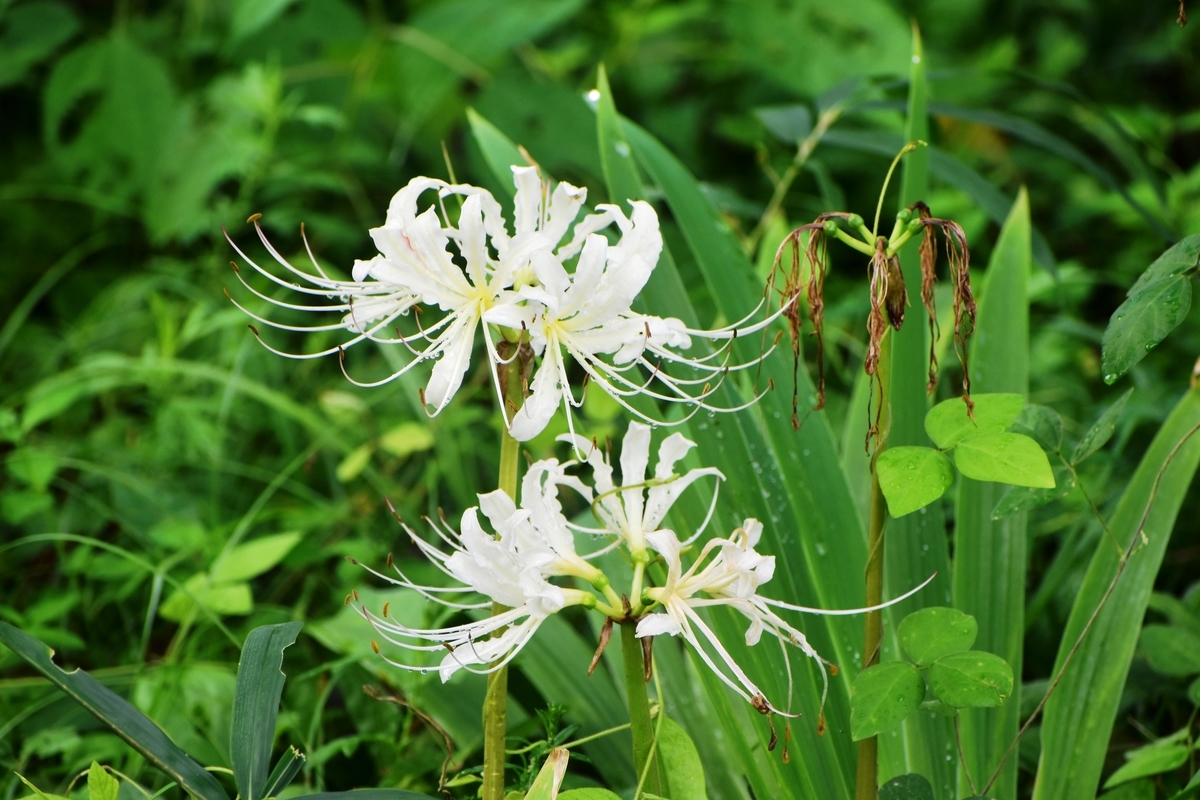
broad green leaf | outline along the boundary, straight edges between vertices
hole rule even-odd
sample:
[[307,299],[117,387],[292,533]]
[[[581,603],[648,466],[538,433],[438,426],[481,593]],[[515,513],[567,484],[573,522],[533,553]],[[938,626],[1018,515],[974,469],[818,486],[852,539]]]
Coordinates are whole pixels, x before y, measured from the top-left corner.
[[1178,626],[1153,624],[1144,626],[1140,639],[1140,645],[1151,665],[1156,671],[1165,675],[1184,676],[1200,673],[1200,637],[1191,631]]
[[346,455],[336,467],[335,474],[338,480],[343,483],[347,483],[359,476],[369,463],[372,452],[371,444],[363,444]]
[[942,656],[967,650],[974,644],[979,629],[975,618],[956,609],[941,607],[931,607],[913,613],[904,618],[898,629],[898,639],[906,655],[921,668],[927,667]]
[[413,453],[426,450],[433,446],[434,438],[429,425],[416,422],[405,422],[389,430],[380,437],[379,445],[382,450],[396,457],[404,457]]
[[878,455],[876,466],[880,487],[887,501],[889,511],[893,517],[900,517],[922,508],[939,499],[953,483],[954,471],[949,459],[943,454],[930,447],[891,447]]
[[65,672],[54,664],[51,658],[53,651],[34,638],[5,622],[0,622],[0,641],[33,667],[58,688],[94,715],[156,767],[178,782],[187,792],[200,800],[228,800],[227,796],[215,778],[180,749],[148,718],[130,704],[81,670]]
[[606,789],[594,787],[574,789],[559,793],[558,800],[621,800],[620,796]]
[[466,113],[473,137],[490,169],[497,176],[499,184],[504,187],[510,197],[515,194],[511,166],[528,166],[528,162],[514,144],[496,127],[472,108],[468,108]]
[[232,714],[230,753],[239,797],[245,800],[263,800],[267,795],[265,790],[270,771],[270,759],[273,747],[276,721],[285,678],[281,670],[284,650],[294,642],[304,623],[292,622],[259,627],[251,631],[244,644],[240,658]]
[[270,570],[286,557],[303,536],[297,532],[287,532],[266,536],[238,545],[216,563],[213,572],[213,581],[217,584],[231,583],[249,580]]
[[1127,762],[1109,777],[1103,787],[1107,789],[1132,780],[1174,770],[1186,764],[1192,748],[1182,744],[1164,744],[1154,743],[1125,754]]
[[[1139,525],[1153,496],[1144,527],[1146,542],[1128,564],[1075,655],[1071,665],[1045,707],[1041,738],[1042,752],[1033,800],[1093,800],[1100,782],[1117,709],[1142,626],[1148,600],[1180,508],[1200,460],[1200,437],[1180,443],[1200,421],[1200,389],[1191,389],[1182,398],[1158,432],[1127,485],[1108,527],[1122,546],[1140,538]],[[1120,558],[1106,537],[1097,541],[1095,554],[1076,595],[1060,645],[1054,675],[1109,588]],[[1178,445],[1178,451],[1168,465],[1167,458]]]
[[1077,465],[1104,446],[1114,433],[1119,418],[1134,390],[1132,387],[1127,391],[1102,413],[1100,417],[1078,442],[1072,453],[1071,464]]
[[954,708],[975,708],[1000,706],[1009,698],[1013,689],[1013,671],[1001,657],[982,651],[968,651],[947,655],[940,658],[929,668],[928,678],[930,687],[934,695],[942,702]]
[[36,492],[44,492],[60,469],[61,461],[56,455],[43,449],[28,447],[23,447],[9,453],[5,462],[5,468],[9,475],[27,485]]
[[204,607],[215,614],[224,616],[249,614],[253,607],[253,599],[250,586],[243,582],[220,584],[211,584],[207,573],[202,572],[192,576],[183,585],[182,590],[175,590],[159,608],[159,614],[165,619],[181,623],[191,612],[196,601]]
[[918,774],[910,773],[893,778],[882,785],[879,789],[878,800],[934,800],[933,788],[925,777]]
[[88,771],[87,783],[90,800],[117,800],[119,788],[119,781],[111,775],[100,765],[94,760]]
[[1040,488],[1021,486],[1010,486],[996,503],[991,513],[992,520],[999,520],[1018,512],[1031,510],[1068,495],[1076,486],[1075,473],[1056,456],[1057,462],[1051,467],[1055,484],[1054,488]]
[[1004,432],[1013,424],[1025,406],[1025,397],[1020,394],[972,394],[973,415],[962,398],[953,398],[937,404],[926,415],[924,424],[926,431],[938,448],[948,450],[959,444],[964,438],[981,434]]
[[1150,285],[1173,277],[1193,274],[1200,270],[1200,233],[1186,237],[1175,244],[1156,259],[1136,281],[1127,294],[1131,296]]
[[558,790],[566,773],[570,752],[564,748],[555,747],[550,753],[534,780],[529,791],[525,796],[525,800],[555,800],[558,796]]
[[703,765],[696,747],[691,738],[679,724],[668,717],[663,719],[658,741],[658,753],[660,767],[665,776],[671,800],[706,800],[706,786]]
[[905,662],[891,662],[875,665],[861,672],[854,680],[852,691],[851,736],[856,741],[891,730],[921,704],[925,694],[925,683],[919,670],[914,666]]
[[3,31],[0,35],[0,87],[20,81],[32,67],[49,56],[78,30],[79,22],[69,6],[58,2],[48,2],[44,0],[36,0],[22,4],[3,12]]
[[1196,678],[1189,686],[1187,692],[1189,700],[1196,706],[1200,707],[1200,678]]
[[1055,488],[1055,480],[1047,456],[1034,440],[1024,435],[1011,433],[986,433],[968,437],[960,442],[955,450],[955,464],[964,476],[980,481],[987,481],[1043,488]]
[[1186,318],[1191,306],[1191,277],[1177,275],[1144,286],[1127,298],[1111,317],[1102,339],[1102,370],[1105,383],[1112,384],[1138,362]]
[[1020,433],[1028,436],[1036,441],[1049,453],[1057,452],[1061,448],[1063,439],[1063,423],[1060,415],[1052,409],[1044,406],[1036,405],[1028,405],[1023,408],[1011,427],[1012,432]]

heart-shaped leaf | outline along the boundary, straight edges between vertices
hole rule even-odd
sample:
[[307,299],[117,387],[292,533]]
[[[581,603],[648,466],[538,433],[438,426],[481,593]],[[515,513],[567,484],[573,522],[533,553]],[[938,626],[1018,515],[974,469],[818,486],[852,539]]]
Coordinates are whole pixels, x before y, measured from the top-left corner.
[[955,462],[960,472],[965,476],[976,480],[997,482],[1015,485],[1051,489],[1055,487],[1055,479],[1046,455],[1034,440],[1024,435],[1012,433],[986,433],[968,437],[960,442],[955,451]]
[[894,777],[880,787],[878,795],[879,800],[934,800],[934,793],[931,785],[926,778],[918,774],[911,773]]
[[944,656],[933,663],[928,674],[930,688],[939,700],[949,706],[956,708],[996,707],[1002,705],[1013,692],[1013,674],[1011,668],[1002,658],[990,653],[979,651],[967,651]]
[[878,456],[876,466],[880,487],[888,504],[889,511],[893,517],[900,517],[922,508],[940,498],[953,483],[954,473],[949,459],[943,454],[931,448],[907,446],[887,449]]
[[968,407],[962,398],[954,398],[938,404],[929,411],[925,419],[925,429],[931,440],[942,450],[951,449],[965,438],[983,433],[997,433],[1005,431],[1013,424],[1024,407],[1026,398],[1017,394],[997,393],[972,395],[973,412],[968,414]]
[[932,607],[917,611],[905,617],[898,627],[898,638],[901,646],[907,656],[920,667],[926,667],[943,656],[968,650],[974,643],[978,633],[978,625],[974,617],[956,609],[945,607]]
[[903,662],[892,662],[873,666],[860,673],[853,682],[851,697],[851,728],[852,738],[857,741],[892,729],[920,704],[925,694],[925,684],[919,670],[913,665]]

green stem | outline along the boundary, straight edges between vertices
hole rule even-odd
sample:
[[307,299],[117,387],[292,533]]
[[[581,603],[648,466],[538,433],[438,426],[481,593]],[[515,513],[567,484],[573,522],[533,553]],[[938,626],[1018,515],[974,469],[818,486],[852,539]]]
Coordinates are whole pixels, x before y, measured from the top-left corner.
[[[866,571],[866,606],[882,604],[883,561],[883,530],[886,519],[886,513],[878,479],[873,466],[872,479],[870,521],[868,536],[868,561]],[[878,795],[878,744],[876,736],[859,741],[855,800],[875,800]],[[865,614],[864,649],[864,670],[878,662],[882,631],[882,612],[876,611]]]
[[[483,710],[484,758],[481,796],[483,800],[503,800],[505,794],[507,666],[489,674]],[[516,501],[519,458],[519,444],[503,426],[498,487]],[[519,358],[515,358],[506,368],[506,402],[519,407],[523,397],[520,381]],[[493,603],[493,616],[509,609],[501,604]],[[508,419],[507,409],[502,408],[501,413]]]
[[652,728],[642,646],[636,635],[636,623],[632,620],[621,624],[621,640],[625,679],[628,698],[635,770],[637,775],[647,774],[642,788],[647,794],[661,795],[659,776],[654,749],[654,733]]
[[[890,387],[891,335],[882,341],[879,374],[882,378],[880,426],[881,431],[871,465],[871,494],[868,539],[868,558],[865,574],[867,607],[883,603],[884,531],[887,520],[887,510],[876,470],[876,459],[885,446],[887,433],[891,422],[889,394]],[[876,800],[878,796],[878,741],[875,736],[859,741],[856,780],[855,800]],[[882,611],[876,611],[865,614],[863,670],[879,662],[882,633]]]

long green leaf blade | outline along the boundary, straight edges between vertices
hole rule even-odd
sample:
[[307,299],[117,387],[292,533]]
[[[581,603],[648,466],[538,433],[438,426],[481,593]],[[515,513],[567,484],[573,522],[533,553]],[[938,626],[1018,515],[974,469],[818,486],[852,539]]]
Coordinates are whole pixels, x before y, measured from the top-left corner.
[[66,672],[53,663],[51,649],[35,638],[4,622],[0,622],[0,640],[66,694],[98,718],[156,767],[178,782],[188,793],[201,800],[228,800],[228,796],[214,777],[171,741],[163,731],[136,708],[81,670]]
[[[937,572],[938,576],[926,590],[885,612],[887,621],[882,649],[882,661],[900,657],[895,632],[905,615],[929,606],[950,606],[950,573],[942,505],[936,501],[920,512],[887,521],[884,536],[884,598],[902,594]],[[891,421],[886,440],[886,447],[910,446],[929,447],[931,443],[923,425],[929,404],[926,390],[930,334],[923,316],[914,312],[900,330],[890,332],[892,357],[888,385],[891,407]],[[913,714],[902,723],[899,736],[880,736],[880,782],[909,772],[927,776],[939,794],[948,794],[953,784],[952,764],[947,762],[944,755],[952,740],[946,719],[929,714]],[[919,30],[914,26],[906,139],[928,141],[929,133],[924,53]],[[930,149],[924,146],[905,156],[899,200],[901,208],[928,197]],[[905,283],[914,298],[921,283],[919,244],[914,238],[899,254]],[[881,229],[890,230],[890,221],[880,220]]]
[[[1018,512],[993,521],[992,512],[1005,487],[997,483],[977,481],[964,477],[960,479],[956,513],[954,595],[956,608],[975,617],[980,630],[974,648],[1002,657],[1019,676],[1023,653],[1025,586],[1027,567],[1027,512]],[[1027,395],[1029,385],[1029,309],[1027,286],[1031,269],[1031,223],[1027,192],[1022,189],[1000,234],[987,269],[970,356],[974,392]],[[1007,703],[996,708],[964,709],[960,714],[960,727],[970,775],[989,775],[1017,732],[1020,708],[1019,682]],[[1012,800],[1016,795],[1017,761],[1010,759],[989,795],[997,800]],[[966,773],[960,766],[958,780],[959,792],[966,795]]]
[[231,723],[231,759],[239,796],[245,800],[262,800],[270,772],[270,762],[276,723],[285,677],[281,669],[284,650],[295,642],[303,623],[291,622],[259,627],[250,632],[243,647],[239,663]]
[[[1200,462],[1200,436],[1192,435],[1200,424],[1200,387],[1193,386],[1181,399],[1155,437],[1125,491],[1108,527],[1123,547],[1139,536],[1139,524],[1145,515],[1144,542],[1135,551],[1046,706],[1041,738],[1043,750],[1033,800],[1091,800],[1097,792],[1118,705],[1149,599],[1180,508]],[[1101,539],[1079,590],[1060,646],[1055,668],[1056,674],[1117,574],[1119,556],[1107,538]]]

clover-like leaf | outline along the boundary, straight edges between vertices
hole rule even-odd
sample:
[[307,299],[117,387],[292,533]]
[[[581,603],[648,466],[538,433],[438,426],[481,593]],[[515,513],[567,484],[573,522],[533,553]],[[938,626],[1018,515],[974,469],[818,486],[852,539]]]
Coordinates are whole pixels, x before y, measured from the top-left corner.
[[994,707],[1002,705],[1013,692],[1013,673],[1008,664],[1001,657],[982,651],[966,651],[944,656],[933,663],[928,672],[929,683],[935,697],[946,705],[956,708]]
[[890,448],[880,454],[876,462],[877,476],[892,517],[900,517],[922,508],[940,498],[953,483],[954,473],[949,459],[943,454],[931,448],[907,446]]
[[920,667],[927,667],[941,657],[970,649],[978,635],[978,624],[974,617],[956,609],[945,607],[931,607],[911,613],[902,620],[898,628],[899,643],[905,654]]
[[959,443],[955,451],[955,462],[960,472],[965,476],[976,480],[997,482],[1015,485],[1051,489],[1055,487],[1055,479],[1046,454],[1033,439],[1021,434],[1009,433],[986,433],[968,437]]
[[942,450],[951,449],[965,438],[983,433],[997,433],[1005,431],[1013,424],[1024,407],[1026,398],[1017,394],[973,394],[973,412],[968,414],[968,407],[962,398],[954,398],[938,404],[927,413],[925,420],[925,429],[931,440]]
[[852,685],[851,712],[851,727],[852,739],[859,740],[873,736],[891,729],[897,725],[922,702],[925,694],[925,684],[919,670],[914,666],[905,662],[892,662],[872,666],[859,674]]

